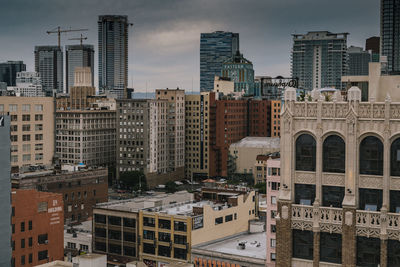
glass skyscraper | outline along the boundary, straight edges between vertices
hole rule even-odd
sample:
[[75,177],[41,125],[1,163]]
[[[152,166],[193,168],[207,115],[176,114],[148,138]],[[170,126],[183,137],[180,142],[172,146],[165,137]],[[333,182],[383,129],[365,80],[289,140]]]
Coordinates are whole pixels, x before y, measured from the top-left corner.
[[52,95],[53,89],[58,93],[63,93],[63,56],[62,47],[56,46],[35,46],[35,52],[34,50],[35,60],[35,71],[39,73],[42,81],[42,87],[47,95]]
[[348,51],[347,50],[348,56],[348,70],[347,75],[352,76],[356,76],[363,75],[367,76],[369,73],[369,62],[371,62],[372,56],[372,50],[371,52],[365,51],[360,47],[349,46]]
[[212,91],[214,86],[214,79],[215,75],[219,76],[221,74],[222,64],[227,61],[231,59],[236,53],[239,49],[239,34],[230,32],[217,31],[212,33],[201,33],[200,46],[200,91]]
[[221,77],[230,78],[234,83],[234,92],[243,92],[247,95],[254,95],[254,71],[252,62],[243,57],[238,50],[235,55],[229,60],[223,63],[221,73]]
[[16,80],[17,72],[27,71],[26,70],[26,65],[22,62],[24,61],[6,61],[8,62],[0,63],[0,82],[3,82],[7,84],[7,86],[15,86],[16,84]]
[[67,45],[66,48],[66,92],[69,93],[70,88],[74,86],[74,72],[76,67],[90,67],[91,71],[92,81],[92,86],[94,86],[94,50],[93,45]]
[[389,74],[400,74],[400,0],[381,0],[381,55],[387,57],[387,70]]
[[291,73],[293,78],[299,78],[299,89],[312,90],[316,88],[333,87],[337,89],[344,89],[341,80],[341,76],[347,74],[347,37],[348,33],[331,33],[327,31],[318,31],[314,32],[309,32],[306,34],[293,34],[293,45],[291,63]]
[[122,98],[126,97],[126,92],[128,77],[128,29],[129,25],[127,16],[103,15],[105,16],[99,16],[98,25],[98,31],[99,67],[99,88],[100,92],[109,92],[115,94],[118,98]]

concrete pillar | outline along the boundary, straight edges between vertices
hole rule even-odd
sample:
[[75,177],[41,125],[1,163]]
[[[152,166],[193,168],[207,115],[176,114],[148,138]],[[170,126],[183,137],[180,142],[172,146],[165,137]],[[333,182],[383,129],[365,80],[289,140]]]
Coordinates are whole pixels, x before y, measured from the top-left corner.
[[380,267],[386,267],[388,266],[387,261],[387,246],[388,240],[386,239],[381,239],[380,256]]
[[291,217],[291,201],[278,201],[278,212],[279,216],[276,220],[277,231],[276,236],[276,266],[283,267],[291,267],[292,249],[292,240]]
[[356,267],[356,257],[357,253],[356,246],[357,239],[356,238],[356,211],[355,207],[347,207],[343,206],[343,212],[342,235],[342,267]]
[[314,231],[313,234],[313,267],[319,267],[320,253],[320,232],[318,231]]

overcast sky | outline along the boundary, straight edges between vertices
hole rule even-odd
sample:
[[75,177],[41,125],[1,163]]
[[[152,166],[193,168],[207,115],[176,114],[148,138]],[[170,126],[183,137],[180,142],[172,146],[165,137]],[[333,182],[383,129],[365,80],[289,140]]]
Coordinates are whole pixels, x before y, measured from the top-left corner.
[[[66,28],[88,28],[86,43],[95,45],[96,85],[97,81],[97,23],[98,15],[108,14],[113,15],[128,15],[129,21],[135,24],[129,33],[129,86],[133,83],[135,90],[144,92],[147,84],[149,92],[157,88],[174,88],[179,87],[191,91],[193,86],[194,91],[199,91],[199,53],[200,33],[220,30],[240,33],[240,48],[245,57],[253,62],[256,75],[285,76],[290,75],[290,53],[292,42],[291,34],[319,30],[327,30],[333,32],[349,32],[348,45],[365,46],[365,39],[371,36],[379,36],[379,0],[217,0],[0,0],[1,13],[0,18],[0,62],[8,60],[23,60],[27,65],[27,69],[33,71],[34,67],[33,51],[35,45],[57,45],[57,35],[47,35],[46,31],[59,26]],[[78,43],[67,39],[77,37],[79,33],[62,34],[62,45]]]

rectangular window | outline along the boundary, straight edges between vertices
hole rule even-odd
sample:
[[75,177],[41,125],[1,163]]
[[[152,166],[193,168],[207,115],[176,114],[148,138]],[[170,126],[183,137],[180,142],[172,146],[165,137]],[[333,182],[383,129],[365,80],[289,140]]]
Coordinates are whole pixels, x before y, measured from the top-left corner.
[[21,232],[25,232],[25,222],[21,222],[20,225],[20,230]]
[[276,196],[271,196],[271,204],[276,205]]
[[35,149],[36,151],[40,151],[43,150],[43,144],[35,144]]
[[36,141],[43,140],[43,134],[35,134],[35,139]]
[[29,263],[32,263],[33,261],[33,255],[31,252],[29,255]]
[[23,144],[23,152],[30,152],[31,150],[31,144]]
[[180,235],[174,234],[174,243],[177,244],[185,245],[187,241],[187,237],[183,235]]
[[17,105],[15,104],[9,104],[9,110],[10,114],[12,112],[17,112]]
[[112,225],[116,225],[119,226],[121,225],[121,217],[112,216],[108,216],[108,223]]
[[136,220],[132,218],[123,218],[123,223],[124,227],[135,228],[136,226]]
[[25,255],[22,255],[21,258],[21,265],[25,265]]
[[305,231],[293,229],[293,247],[292,245],[293,250],[293,257],[296,258],[304,259],[309,260],[313,260],[313,232],[309,231]]
[[143,243],[143,253],[150,254],[154,255],[155,253],[155,249],[154,244]]
[[38,235],[38,243],[41,244],[47,244],[48,240],[48,235],[47,233],[45,234]]
[[10,138],[11,142],[17,142],[18,140],[18,135],[11,135]]
[[14,120],[14,122],[18,120],[18,115],[12,115],[11,114],[10,119],[13,123]]
[[31,155],[29,154],[24,154],[23,157],[23,161],[30,161],[31,159]]
[[33,238],[31,237],[29,237],[28,242],[28,246],[31,247],[32,247],[33,243]]
[[380,255],[381,247],[380,249],[381,240],[377,238],[369,238],[365,237],[357,236],[357,245],[356,243],[357,251],[357,266],[379,266],[380,262]]
[[35,121],[43,121],[43,115],[41,114],[35,114]]
[[25,112],[30,112],[30,104],[22,104],[22,111]]
[[143,225],[146,226],[151,227],[155,227],[155,218],[149,217],[144,217],[143,220]]
[[223,217],[219,217],[215,219],[215,225],[222,224],[223,222]]
[[23,135],[23,141],[30,141],[31,139],[31,135]]
[[11,125],[10,127],[10,131],[13,132],[19,131],[18,130],[18,125]]
[[106,215],[96,214],[94,215],[95,221],[95,223],[106,224]]
[[25,248],[25,239],[21,239],[21,248]]
[[276,239],[271,239],[270,242],[270,246],[273,248],[277,247],[276,246]]
[[48,251],[46,250],[42,251],[39,251],[38,254],[38,259],[39,261],[44,260],[48,258]]
[[321,232],[320,235],[320,261],[340,264],[341,262],[342,264],[342,236],[339,234],[332,233],[332,234],[325,232]]
[[271,258],[271,261],[276,261],[276,253],[272,253],[270,254]]
[[229,222],[233,220],[233,215],[232,214],[230,215],[225,216],[225,222]]
[[26,114],[22,115],[22,121],[30,121],[30,116],[31,115]]
[[171,228],[171,222],[170,220],[160,219],[158,220],[159,228],[163,229],[167,229],[170,230]]
[[33,224],[32,226],[32,221],[30,220],[28,224],[28,230],[32,230]]
[[43,130],[43,124],[35,124],[35,129],[36,131],[40,131]]
[[35,105],[35,111],[43,111],[43,105],[40,104],[38,105],[39,104]]

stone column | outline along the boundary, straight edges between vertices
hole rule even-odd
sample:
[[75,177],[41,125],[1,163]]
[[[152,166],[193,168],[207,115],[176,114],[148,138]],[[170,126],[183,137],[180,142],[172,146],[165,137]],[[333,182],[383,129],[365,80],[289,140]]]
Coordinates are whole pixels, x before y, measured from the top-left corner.
[[278,216],[276,219],[277,232],[276,233],[276,266],[283,267],[291,267],[292,249],[292,241],[291,218],[291,201],[278,201]]
[[320,232],[318,231],[314,231],[313,234],[313,267],[319,267],[320,253]]
[[342,235],[342,266],[347,267],[356,267],[356,252],[357,254],[356,245],[356,209],[353,207],[347,207],[343,206],[343,212]]
[[313,267],[317,267],[319,266],[320,256],[320,224],[319,226],[320,215],[319,202],[317,198],[313,206]]
[[381,239],[380,257],[380,267],[388,267],[387,260],[387,246],[388,240],[386,239]]

